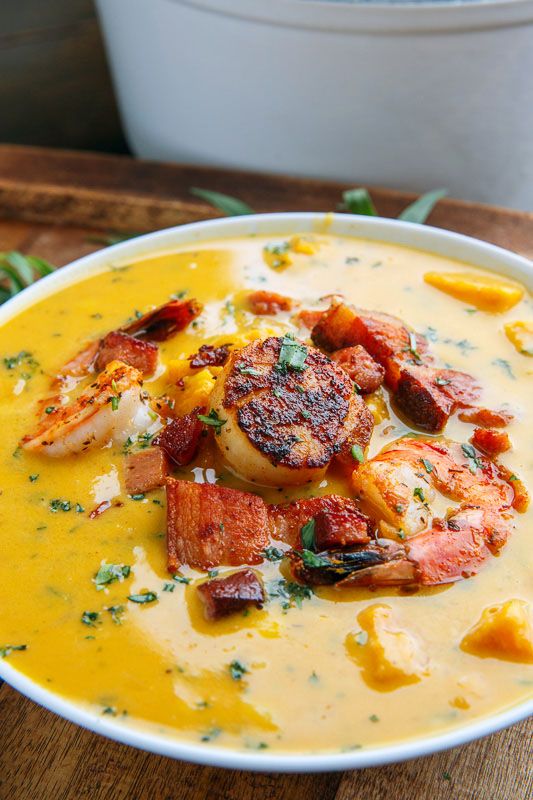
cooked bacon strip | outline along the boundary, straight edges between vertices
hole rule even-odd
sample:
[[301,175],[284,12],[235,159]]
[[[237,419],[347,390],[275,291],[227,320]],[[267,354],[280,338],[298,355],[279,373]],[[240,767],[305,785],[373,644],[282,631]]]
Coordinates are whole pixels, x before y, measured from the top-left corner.
[[202,306],[196,299],[186,300],[173,300],[149,312],[120,329],[121,331],[141,339],[160,342],[165,341],[184,328],[202,312]]
[[478,400],[481,388],[472,377],[465,373],[452,370],[445,370],[409,365],[401,369],[396,389],[395,399],[400,409],[417,425],[427,431],[436,432],[443,430],[451,414],[459,407],[463,407]]
[[210,484],[200,484],[167,478],[167,565],[170,572],[175,573],[182,564],[205,570],[222,565],[236,566],[261,563],[261,554],[268,543],[269,526],[266,503],[256,495]]
[[152,444],[162,449],[171,460],[180,466],[188,465],[197,452],[203,429],[203,425],[198,418],[198,414],[205,410],[198,407],[187,415],[174,418],[153,440]]
[[294,501],[289,503],[269,506],[268,511],[273,536],[285,542],[295,549],[301,547],[300,529],[312,518],[316,518],[319,513],[330,514],[352,514],[359,519],[362,515],[354,501],[348,498],[338,495],[328,495],[324,496]]
[[263,583],[256,573],[251,568],[235,572],[230,575],[206,581],[198,586],[198,594],[203,604],[205,619],[212,621],[242,611],[250,606],[262,608],[265,598]]
[[159,447],[152,447],[126,456],[124,470],[125,486],[127,494],[134,494],[146,492],[164,485],[168,474],[169,468],[167,457],[164,451]]
[[111,331],[100,342],[94,366],[96,371],[100,373],[112,360],[119,360],[137,369],[146,376],[152,375],[157,367],[158,353],[158,347],[150,342],[141,340],[121,331]]
[[514,416],[509,412],[502,409],[498,410],[494,410],[483,408],[471,408],[458,414],[460,421],[471,423],[483,428],[504,427],[514,420]]
[[369,543],[373,528],[372,521],[358,510],[330,511],[321,510],[315,516],[315,549],[319,551],[360,545]]
[[344,303],[332,304],[313,329],[311,336],[315,343],[330,351],[357,345],[362,346],[385,371],[385,382],[395,395],[398,405],[417,425],[431,432],[438,432],[443,429],[450,415],[459,408],[467,407],[479,399],[481,389],[474,379],[465,373],[436,368],[425,337],[411,331],[398,319],[389,315],[357,311]]
[[375,361],[365,349],[360,344],[353,347],[343,348],[334,352],[331,357],[333,361],[339,364],[356,384],[359,391],[363,394],[371,393],[377,390],[383,382],[385,371],[383,367]]
[[476,428],[469,441],[480,450],[485,453],[490,457],[495,457],[502,453],[511,449],[511,443],[508,434],[505,432],[488,429]]
[[290,298],[274,292],[263,290],[259,290],[252,293],[248,296],[248,300],[252,313],[259,315],[274,315],[282,311],[290,311],[296,303]]
[[223,366],[226,362],[229,356],[229,349],[228,345],[223,345],[216,347],[212,345],[202,345],[197,353],[189,357],[191,368],[201,368],[209,366]]
[[497,464],[496,467],[500,477],[508,483],[512,487],[514,496],[512,502],[512,507],[520,513],[524,513],[528,508],[530,500],[529,493],[524,483],[516,474],[511,472],[508,468],[501,464]]

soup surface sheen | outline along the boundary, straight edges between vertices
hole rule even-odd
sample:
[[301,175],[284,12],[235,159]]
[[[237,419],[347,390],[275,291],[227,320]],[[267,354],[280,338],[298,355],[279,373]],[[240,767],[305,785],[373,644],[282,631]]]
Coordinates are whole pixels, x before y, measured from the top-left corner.
[[[484,386],[483,406],[496,409],[506,402],[517,413],[508,430],[514,447],[500,460],[533,487],[533,443],[526,415],[531,389],[531,360],[516,351],[503,332],[505,322],[533,319],[529,297],[501,315],[477,310],[424,283],[424,272],[464,270],[465,265],[430,254],[380,242],[316,235],[317,253],[296,255],[291,265],[281,270],[265,264],[263,249],[273,236],[220,240],[118,266],[66,288],[22,312],[0,330],[0,404],[3,427],[1,459],[0,647],[27,645],[6,655],[12,665],[43,686],[102,714],[175,737],[236,748],[338,752],[440,732],[512,706],[532,695],[533,668],[522,663],[469,654],[459,644],[487,607],[515,598],[531,602],[530,512],[516,517],[517,527],[507,546],[472,578],[455,584],[415,591],[317,588],[312,596],[286,602],[277,595],[282,577],[292,580],[279,561],[260,565],[270,597],[264,608],[213,623],[204,620],[194,586],[205,574],[184,567],[182,573],[191,583],[173,582],[166,570],[164,492],[160,489],[134,499],[125,493],[122,481],[123,449],[115,445],[56,460],[28,453],[17,447],[21,437],[35,426],[36,402],[48,393],[50,377],[88,341],[120,326],[138,310],[145,311],[184,290],[205,305],[197,324],[159,346],[162,363],[196,352],[205,341],[229,341],[244,330],[257,329],[264,337],[294,329],[288,313],[255,318],[244,308],[248,291],[265,288],[298,299],[302,308],[326,306],[319,298],[339,291],[355,305],[396,315],[419,332],[429,334],[432,351],[447,365],[473,374]],[[418,640],[426,662],[424,673],[414,682],[380,692],[354,655],[354,638],[361,629],[357,614],[376,603],[388,606],[403,629]],[[331,469],[322,483],[289,490],[252,487],[232,476],[211,444],[196,461],[176,472],[177,477],[257,491],[269,502],[332,493],[349,494],[349,484]],[[372,455],[411,429],[389,407],[389,417],[376,424],[368,453]],[[131,576],[97,592],[94,577],[102,562],[131,565]],[[446,427],[446,437],[466,443],[474,428],[453,416]],[[92,520],[87,513],[105,499],[122,503]],[[126,597],[147,590],[157,593],[157,602],[137,605]],[[145,388],[154,395],[165,390],[166,374],[145,382]]]

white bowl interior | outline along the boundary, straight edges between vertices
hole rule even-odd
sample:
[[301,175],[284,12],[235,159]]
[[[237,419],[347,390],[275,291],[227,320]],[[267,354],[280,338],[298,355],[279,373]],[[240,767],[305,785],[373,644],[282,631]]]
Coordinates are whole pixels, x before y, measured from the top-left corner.
[[[308,232],[366,238],[416,248],[498,272],[520,281],[533,291],[533,263],[527,259],[490,244],[444,230],[383,218],[336,214],[300,213],[280,213],[212,220],[169,229],[138,237],[82,258],[33,285],[0,308],[0,324],[4,324],[25,308],[66,286],[109,268],[110,264],[121,264],[186,245],[195,246],[203,241],[254,234],[279,235]],[[362,749],[344,753],[299,753],[259,754],[247,751],[239,751],[208,745],[194,745],[173,737],[158,735],[139,728],[119,724],[49,691],[19,672],[7,662],[0,660],[0,676],[27,697],[65,718],[88,729],[116,740],[148,751],[201,764],[260,771],[311,772],[354,769],[395,762],[425,755],[462,744],[504,728],[533,714],[533,699],[448,732],[406,741],[402,743]]]

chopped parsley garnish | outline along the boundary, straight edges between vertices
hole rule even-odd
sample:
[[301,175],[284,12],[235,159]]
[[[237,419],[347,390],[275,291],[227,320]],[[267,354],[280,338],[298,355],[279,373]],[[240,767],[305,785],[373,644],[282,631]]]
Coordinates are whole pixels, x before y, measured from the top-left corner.
[[79,503],[76,503],[75,505],[75,509],[77,513],[83,513],[85,510],[83,506]]
[[141,501],[145,499],[145,494],[143,493],[139,493],[135,494],[129,495],[131,500],[137,501]]
[[357,644],[361,646],[363,646],[367,644],[369,637],[367,631],[362,630],[355,633],[353,637]]
[[369,720],[374,723],[376,723],[380,721],[379,717],[375,714],[373,714],[369,716]]
[[35,482],[39,478],[39,474],[32,474],[28,476],[31,483]]
[[510,379],[515,380],[516,378],[509,361],[502,358],[498,358],[492,361],[493,365],[497,366],[505,372],[505,373]]
[[174,592],[175,588],[175,584],[171,583],[165,583],[163,586],[162,591],[165,592]]
[[150,591],[145,591],[138,594],[130,595],[128,596],[128,600],[140,604],[145,604],[153,602],[157,600],[157,593]]
[[451,380],[442,378],[443,377],[437,376],[434,381],[434,383],[438,386],[443,386],[451,384]]
[[56,409],[56,407],[54,406],[47,406],[45,409],[45,413],[48,415],[53,413]]
[[279,399],[283,397],[283,391],[277,387],[276,386],[273,390],[273,395]]
[[287,259],[287,255],[290,249],[290,241],[284,241],[279,243],[269,243],[263,248],[266,253],[281,257],[273,260],[272,259],[271,266],[275,268],[283,266],[288,263]]
[[223,729],[216,727],[214,727],[200,737],[200,741],[206,742],[211,740],[219,736]]
[[117,716],[117,711],[114,707],[108,706],[107,706],[102,709],[102,714],[113,716]]
[[262,554],[267,561],[276,562],[282,560],[284,557],[284,552],[280,549],[273,546],[268,546],[263,550]]
[[313,552],[306,549],[304,549],[300,552],[303,564],[307,567],[313,568],[330,567],[330,561],[323,557],[317,555]]
[[219,573],[219,570],[217,569],[210,569],[212,570],[208,570],[207,575],[209,579],[211,579],[217,577]]
[[269,597],[280,597],[282,608],[286,611],[295,606],[301,608],[304,599],[310,599],[313,595],[313,591],[311,587],[294,582],[284,580],[283,578],[272,583],[268,591]]
[[396,513],[400,514],[404,512],[404,505],[399,503],[395,505],[395,509]]
[[422,487],[416,487],[413,492],[413,496],[418,499],[423,503],[425,503],[425,498],[424,491]]
[[49,508],[53,513],[57,513],[59,511],[67,512],[71,510],[71,505],[70,501],[66,500],[58,499],[54,499],[49,502]]
[[124,605],[115,605],[108,607],[104,607],[104,610],[108,611],[111,614],[112,622],[119,625],[122,624],[122,616],[125,610]]
[[258,370],[252,367],[238,367],[239,372],[243,375],[261,376],[259,375],[263,374]]
[[131,571],[131,567],[127,565],[113,564],[106,563],[101,565],[94,578],[97,590],[102,590],[105,585],[108,585],[118,580],[122,580],[128,577]]
[[177,574],[173,575],[173,580],[178,583],[187,584],[191,583],[191,579],[188,577],[184,576],[180,574]]
[[403,529],[401,528],[399,528],[397,533],[398,537],[402,540],[404,540],[406,539],[406,535]]
[[357,444],[354,444],[351,449],[351,454],[354,460],[361,464],[364,460],[364,452],[361,446]]
[[303,525],[301,529],[301,539],[303,548],[308,551],[315,551],[315,519],[311,518],[308,522]]
[[473,474],[475,474],[477,469],[483,469],[483,464],[479,457],[476,454],[476,452],[473,446],[469,444],[462,444],[461,448],[464,455],[467,459],[469,471]]
[[211,409],[208,415],[198,414],[198,418],[201,422],[214,428],[216,436],[220,434],[222,426],[226,424],[227,420],[219,417],[217,412],[215,409]]
[[419,365],[422,364],[422,360],[418,351],[417,346],[417,341],[416,334],[410,331],[409,336],[409,345],[406,349],[407,352],[410,352],[413,357],[415,364]]
[[117,395],[111,397],[111,407],[113,411],[117,411],[119,406],[120,399],[121,398]]
[[434,469],[434,465],[428,460],[422,457],[421,461],[427,473],[430,474],[433,470]]
[[282,342],[277,364],[275,368],[281,372],[285,372],[289,370],[301,372],[305,369],[305,363],[308,353],[308,348],[304,345],[296,341],[293,335],[289,333],[284,336]]
[[99,616],[100,616],[99,612],[91,611],[84,611],[81,616],[81,622],[86,625],[92,627],[96,627],[99,620]]
[[39,363],[35,360],[30,352],[22,350],[17,355],[4,357],[3,360],[4,365],[7,370],[13,370],[20,366],[22,366],[33,371],[39,366]]
[[28,649],[26,643],[21,645],[8,645],[0,646],[0,658],[5,658],[9,656],[12,652],[17,651],[24,651]]
[[229,668],[230,674],[233,680],[241,680],[244,674],[248,673],[248,670],[243,664],[236,660],[234,660],[230,663]]

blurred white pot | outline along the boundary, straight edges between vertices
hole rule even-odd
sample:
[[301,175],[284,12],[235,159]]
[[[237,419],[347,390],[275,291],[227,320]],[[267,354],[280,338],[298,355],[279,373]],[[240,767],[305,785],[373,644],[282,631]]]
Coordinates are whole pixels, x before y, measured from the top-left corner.
[[97,0],[122,115],[131,147],[137,155],[153,159],[200,163],[331,178],[419,190],[443,186],[459,197],[533,210],[533,0],[402,5],[353,4],[294,0]]

